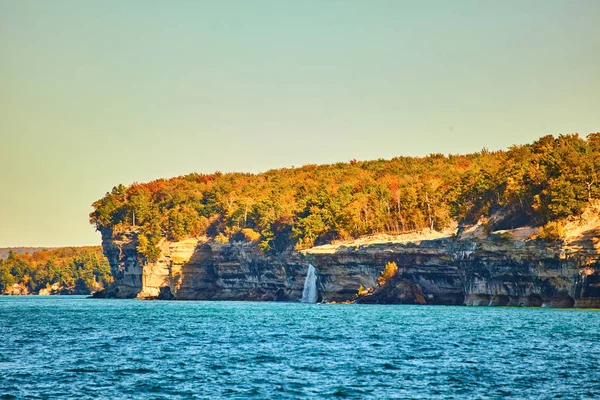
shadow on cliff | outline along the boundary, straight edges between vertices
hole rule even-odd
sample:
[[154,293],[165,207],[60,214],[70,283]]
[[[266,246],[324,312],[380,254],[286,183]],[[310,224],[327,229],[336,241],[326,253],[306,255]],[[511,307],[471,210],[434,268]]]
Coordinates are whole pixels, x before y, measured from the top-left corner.
[[399,268],[398,274],[390,284],[373,295],[361,302],[373,302],[383,304],[429,304],[462,305],[465,299],[460,262],[454,259],[450,250],[455,247],[455,240],[447,237],[422,240],[418,243],[408,242],[404,243],[386,242],[341,246],[328,253],[318,253],[311,255],[318,264],[320,259],[324,259],[330,268],[335,266],[355,271],[345,281],[344,287],[338,290],[340,302],[350,300],[356,295],[359,286],[373,287],[388,262],[394,262]]
[[208,300],[212,299],[217,291],[217,275],[215,272],[215,262],[212,248],[209,244],[205,243],[197,245],[189,260],[176,268],[172,266],[171,273],[171,282],[169,288],[161,288],[161,295],[158,299],[173,300],[171,299],[184,300]]
[[272,253],[263,253],[255,243],[236,241],[226,244],[222,244],[212,241],[197,246],[189,261],[177,267],[173,267],[172,281],[168,290],[163,288],[165,295],[160,298],[182,300],[225,300],[248,301],[298,301],[302,291],[301,284],[308,268],[296,252]]
[[103,253],[109,262],[113,278],[113,282],[105,292],[105,297],[114,298],[136,298],[142,290],[142,282],[143,268],[138,259],[138,254],[135,243],[136,237],[136,232],[126,232],[114,238],[112,230],[108,229],[101,229]]
[[579,246],[586,250],[591,251],[595,251],[598,242],[598,238],[600,238],[600,227],[588,230],[581,233],[580,238],[572,242],[572,245]]

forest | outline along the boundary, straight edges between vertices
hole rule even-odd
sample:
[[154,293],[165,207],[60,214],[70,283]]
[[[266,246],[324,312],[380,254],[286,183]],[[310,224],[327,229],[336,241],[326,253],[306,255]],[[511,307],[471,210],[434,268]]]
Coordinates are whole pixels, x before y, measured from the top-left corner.
[[555,225],[569,217],[579,215],[591,201],[599,196],[598,175],[600,168],[600,133],[593,133],[584,138],[576,134],[543,137],[530,144],[512,146],[504,151],[482,151],[464,155],[431,154],[424,157],[397,157],[390,160],[357,161],[341,162],[329,165],[307,165],[297,168],[274,169],[260,174],[237,173],[190,174],[183,176],[127,186],[119,185],[93,204],[94,210],[90,215],[90,222],[99,230],[110,229],[114,232],[135,228],[138,232],[139,252],[149,260],[154,260],[160,253],[157,245],[162,238],[173,240],[206,235],[218,241],[255,241],[264,252],[281,252],[294,246],[298,249],[306,248],[336,239],[347,239],[375,233],[398,234],[426,229],[442,230],[453,221],[462,224],[476,223],[482,216],[500,215],[489,229],[508,229],[526,225],[541,226],[551,223]]
[[0,293],[9,292],[14,284],[18,284],[21,290],[31,293],[36,293],[44,289],[50,294],[88,294],[106,287],[112,280],[109,263],[103,254],[100,246],[91,247],[68,247],[48,250],[48,249],[37,251],[32,253],[18,254],[11,250],[6,259],[0,259]]

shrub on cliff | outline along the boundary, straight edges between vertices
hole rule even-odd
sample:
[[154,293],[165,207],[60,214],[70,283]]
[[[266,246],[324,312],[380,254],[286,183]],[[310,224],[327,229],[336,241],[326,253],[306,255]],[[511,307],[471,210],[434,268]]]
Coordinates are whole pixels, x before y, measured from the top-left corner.
[[562,240],[565,237],[564,224],[562,221],[551,221],[546,224],[540,228],[539,233],[539,238],[546,241],[551,242]]
[[139,233],[137,237],[138,244],[136,248],[137,252],[149,262],[156,262],[161,255],[161,251],[158,245],[158,241],[160,240],[160,236],[152,236],[148,237],[145,233]]
[[261,237],[260,233],[257,232],[250,228],[243,228],[241,231],[248,242],[257,242],[259,241]]
[[398,271],[398,267],[396,263],[394,262],[388,262],[385,266],[385,267],[381,274],[377,279],[379,285],[383,286],[388,280],[394,276],[395,276]]
[[360,285],[358,289],[357,294],[359,296],[363,296],[369,293],[369,291],[362,285]]
[[244,228],[239,230],[238,230],[231,233],[231,240],[239,242],[256,242],[260,241],[261,237],[260,233],[257,232],[250,228]]
[[502,232],[498,233],[494,233],[489,235],[489,237],[493,242],[508,244],[512,242],[514,238],[512,234],[509,232]]
[[226,244],[229,243],[229,238],[225,235],[221,233],[220,233],[215,237],[215,241],[222,244]]

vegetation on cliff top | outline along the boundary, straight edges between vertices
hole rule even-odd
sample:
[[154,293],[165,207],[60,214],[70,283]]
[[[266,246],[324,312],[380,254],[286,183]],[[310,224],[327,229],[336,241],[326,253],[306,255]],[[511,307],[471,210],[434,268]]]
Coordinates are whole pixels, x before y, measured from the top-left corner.
[[466,155],[450,155],[434,154],[424,157],[398,157],[390,160],[358,161],[272,170],[259,174],[232,173],[196,174],[126,186],[118,185],[93,205],[90,221],[99,229],[125,230],[135,225],[139,231],[140,251],[152,260],[159,255],[156,245],[163,236],[171,240],[206,235],[225,241],[232,238],[257,240],[264,251],[281,251],[292,245],[303,248],[337,239],[343,239],[376,233],[398,234],[426,228],[441,230],[454,221],[470,223],[499,211],[503,218],[495,221],[493,229],[505,229],[528,225],[538,226],[581,213],[588,202],[599,196],[598,175],[600,168],[600,133],[593,133],[585,139],[575,134],[543,137],[531,144],[511,146],[507,151],[482,151]]
[[18,285],[18,291],[25,293],[35,293],[45,288],[50,293],[55,292],[69,294],[87,294],[105,287],[112,281],[109,263],[103,254],[101,246],[91,247],[69,247],[37,251],[31,254],[20,254],[11,251],[6,259],[0,260],[0,293],[11,292],[14,284]]

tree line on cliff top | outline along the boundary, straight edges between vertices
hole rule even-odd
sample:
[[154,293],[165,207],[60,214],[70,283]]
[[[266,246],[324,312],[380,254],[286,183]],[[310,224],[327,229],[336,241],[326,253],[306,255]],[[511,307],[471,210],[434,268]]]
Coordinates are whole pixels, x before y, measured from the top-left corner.
[[465,155],[431,154],[425,157],[399,157],[388,160],[360,161],[277,169],[258,174],[238,173],[193,174],[128,186],[119,185],[93,204],[95,211],[90,214],[90,221],[99,229],[127,230],[134,226],[138,231],[139,251],[154,260],[160,253],[156,246],[162,237],[171,240],[207,235],[221,241],[236,240],[257,241],[264,252],[278,252],[290,247],[305,248],[335,239],[353,238],[374,233],[396,234],[425,229],[441,230],[454,221],[471,223],[497,212],[503,216],[493,228],[504,229],[527,225],[538,226],[581,213],[589,201],[599,196],[598,175],[600,168],[600,133],[593,133],[585,139],[576,134],[545,136],[530,144],[512,146],[506,151],[483,151]]
[[88,294],[106,287],[112,280],[109,263],[103,254],[101,246],[91,247],[68,247],[48,250],[48,249],[22,254],[11,251],[6,259],[0,259],[0,293],[9,293],[15,289],[13,285],[17,284],[16,290],[21,293],[36,293],[43,289],[52,294]]

